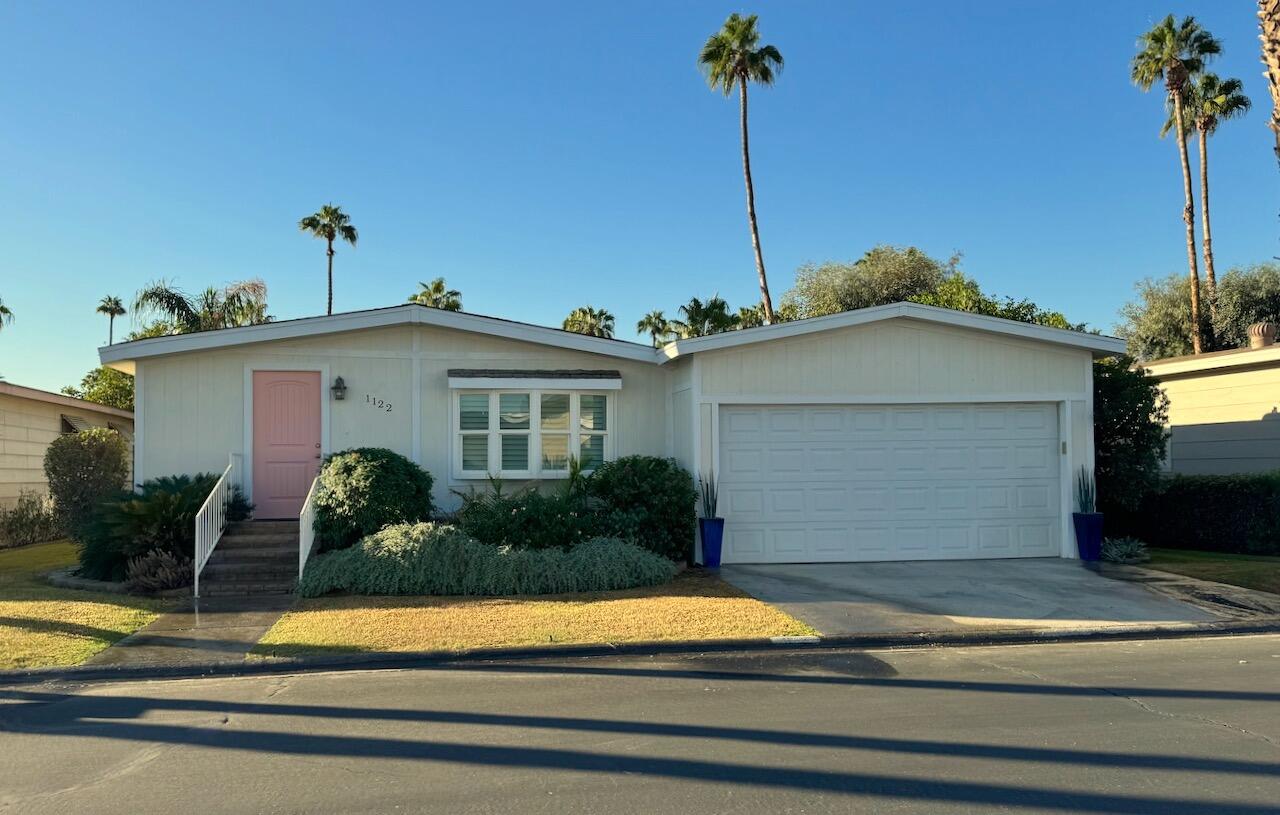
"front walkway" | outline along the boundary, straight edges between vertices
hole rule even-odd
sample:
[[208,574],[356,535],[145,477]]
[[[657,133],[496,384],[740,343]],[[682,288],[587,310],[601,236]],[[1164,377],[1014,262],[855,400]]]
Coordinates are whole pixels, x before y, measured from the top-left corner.
[[191,602],[186,609],[164,614],[147,626],[88,660],[85,665],[132,667],[179,667],[193,665],[239,663],[293,602],[293,596],[270,596],[250,599],[239,597],[205,599]]
[[1168,597],[1140,584],[1109,579],[1083,567],[1077,560],[1027,559],[724,566],[721,577],[750,594],[785,611],[826,635],[934,633],[987,629],[1032,629],[1053,630],[1114,628],[1169,623],[1198,623],[1222,620],[1226,617]]

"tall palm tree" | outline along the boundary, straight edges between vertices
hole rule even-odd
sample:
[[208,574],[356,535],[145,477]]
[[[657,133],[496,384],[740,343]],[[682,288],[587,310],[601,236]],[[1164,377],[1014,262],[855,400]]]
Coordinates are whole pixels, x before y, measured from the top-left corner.
[[421,290],[407,297],[409,302],[448,311],[462,311],[461,293],[457,290],[447,289],[444,277],[438,277],[429,284],[424,282],[419,283]]
[[762,305],[758,304],[753,306],[743,306],[738,309],[737,318],[737,328],[751,328],[765,325]]
[[565,319],[562,326],[564,330],[587,335],[605,338],[612,338],[614,333],[615,319],[611,313],[604,309],[597,309],[588,305],[573,310]]
[[737,327],[738,317],[730,312],[727,302],[717,295],[704,302],[695,296],[688,302],[678,308],[682,319],[672,320],[670,324],[672,331],[682,338],[688,338],[705,336],[731,330]]
[[735,12],[729,16],[720,31],[708,38],[700,53],[698,61],[712,90],[721,90],[726,97],[738,89],[740,104],[740,128],[748,217],[765,322],[772,323],[774,315],[760,243],[750,162],[748,127],[748,84],[753,81],[766,86],[774,84],[775,74],[781,73],[784,62],[779,50],[773,45],[759,45],[760,37],[757,27],[757,15],[741,16]]
[[113,333],[114,319],[118,316],[124,315],[126,311],[119,297],[113,296],[104,296],[96,308],[96,312],[102,314],[107,315],[109,319],[109,338],[108,345],[113,344]]
[[358,231],[350,222],[350,216],[342,211],[340,207],[329,203],[320,208],[316,213],[302,218],[299,222],[299,230],[327,241],[328,283],[327,314],[332,314],[333,302],[333,259],[335,254],[334,245],[335,240],[342,240],[354,247],[358,240]]
[[1131,66],[1131,80],[1144,91],[1148,91],[1158,81],[1163,80],[1174,111],[1175,125],[1174,130],[1180,156],[1184,185],[1184,202],[1183,218],[1185,225],[1189,269],[1193,352],[1199,354],[1203,349],[1198,267],[1195,248],[1194,206],[1184,118],[1185,91],[1190,77],[1202,72],[1205,61],[1220,53],[1221,45],[1189,15],[1178,24],[1171,14],[1138,39],[1139,52],[1133,59]]
[[639,320],[636,325],[637,332],[649,334],[655,348],[659,347],[671,337],[672,331],[670,323],[665,316],[663,310],[652,310]]
[[0,329],[3,329],[3,327],[12,323],[14,318],[14,315],[10,308],[5,305],[2,298],[0,298]]
[[[1185,127],[1189,132],[1193,127],[1197,134],[1200,177],[1202,240],[1202,252],[1205,264],[1206,290],[1211,318],[1216,317],[1217,295],[1210,215],[1207,146],[1207,138],[1214,134],[1221,122],[1244,115],[1251,106],[1251,101],[1242,91],[1242,82],[1235,78],[1223,80],[1213,73],[1203,73],[1189,82],[1185,91]],[[1177,126],[1174,110],[1170,110],[1169,117],[1161,132],[1161,137]]]
[[1260,39],[1262,43],[1262,60],[1266,67],[1266,73],[1273,104],[1271,116],[1268,124],[1275,138],[1275,155],[1280,162],[1280,0],[1259,0]]
[[[222,289],[208,288],[196,295],[189,295],[162,278],[136,293],[132,308],[136,316],[160,316],[168,328],[159,330],[162,334],[186,333],[265,323],[272,319],[266,312],[267,287],[261,279],[252,279],[233,283]],[[144,335],[155,336],[158,330],[153,327],[143,331]]]

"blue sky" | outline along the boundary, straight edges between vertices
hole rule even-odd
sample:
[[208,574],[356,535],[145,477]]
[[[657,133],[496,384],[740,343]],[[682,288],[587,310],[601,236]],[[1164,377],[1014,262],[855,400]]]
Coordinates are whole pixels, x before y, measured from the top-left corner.
[[802,262],[855,258],[876,243],[915,244],[940,257],[962,250],[965,270],[994,293],[1023,296],[1109,331],[1137,279],[1186,271],[1176,146],[1157,138],[1163,100],[1130,86],[1127,70],[1136,35],[1167,12],[1196,14],[1226,47],[1214,70],[1243,79],[1256,107],[1244,120],[1227,124],[1209,146],[1218,268],[1280,255],[1280,203],[1252,0],[1185,2],[757,3],[751,6],[677,0],[645,3],[248,3],[7,4],[0,14],[0,237],[0,296],[18,316],[0,335],[0,372],[13,382],[57,390],[94,366],[107,321],[92,310],[106,293],[129,299],[146,281],[164,276],[191,290],[257,275],[268,281],[272,314],[285,319],[324,312],[324,245],[297,233],[296,220],[330,200],[350,211],[362,235],[358,249],[340,248],[336,266],[337,311],[401,303],[420,281],[444,274],[470,311],[553,325],[582,303],[609,308],[625,338],[643,312],[719,292],[736,307],[757,299],[744,209],[735,103],[709,92],[695,67],[697,48],[731,10],[759,12],[764,39],[780,47],[788,64],[777,85],[752,96],[752,148],[763,248],[777,298]]

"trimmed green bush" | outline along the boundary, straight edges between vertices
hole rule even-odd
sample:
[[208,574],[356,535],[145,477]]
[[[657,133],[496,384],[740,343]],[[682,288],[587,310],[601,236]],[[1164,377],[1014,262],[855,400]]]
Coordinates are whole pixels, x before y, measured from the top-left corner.
[[[130,561],[158,551],[180,560],[192,558],[194,553],[194,519],[220,477],[216,474],[202,473],[193,476],[183,475],[161,477],[144,482],[137,494],[124,492],[99,503],[83,530],[79,555],[82,575],[95,579],[121,581],[127,579]],[[227,520],[236,521],[248,518],[251,508],[237,487],[227,505]]]
[[604,505],[597,534],[631,540],[647,549],[672,560],[687,560],[692,552],[696,526],[696,507],[697,495],[692,476],[673,459],[637,455],[624,457],[602,464],[586,481],[586,492]]
[[50,498],[29,490],[21,490],[14,506],[8,509],[0,508],[0,548],[21,546],[56,539],[63,534],[53,509],[53,503]]
[[44,468],[58,523],[74,539],[79,540],[97,504],[104,499],[116,495],[127,486],[130,465],[128,447],[116,431],[105,428],[93,428],[84,431],[60,436],[49,445],[44,458]]
[[298,591],[304,596],[313,597],[336,591],[384,595],[452,595],[495,596],[603,591],[666,583],[674,576],[675,566],[670,561],[627,542],[610,539],[593,539],[568,549],[523,549],[482,544],[453,526],[430,523],[392,525],[346,549],[317,556],[307,566]]
[[1179,475],[1165,478],[1141,500],[1136,510],[1108,512],[1105,522],[1108,533],[1114,537],[1131,536],[1157,547],[1247,554],[1280,555],[1280,470],[1272,473],[1217,476]]
[[320,473],[315,500],[315,540],[320,552],[347,547],[391,524],[427,520],[434,511],[432,496],[433,479],[429,473],[403,456],[385,448],[355,448],[331,455],[325,460]]
[[507,494],[496,482],[487,492],[463,495],[463,504],[457,515],[458,526],[465,533],[487,544],[533,549],[567,549],[601,534],[600,512],[598,507],[593,508],[587,496],[576,490],[562,490],[547,495],[531,489]]

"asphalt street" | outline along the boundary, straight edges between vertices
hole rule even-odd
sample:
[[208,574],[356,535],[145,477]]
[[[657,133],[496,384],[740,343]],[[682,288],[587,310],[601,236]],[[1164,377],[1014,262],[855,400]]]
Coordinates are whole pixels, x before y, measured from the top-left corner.
[[0,813],[347,813],[364,812],[533,813],[849,813],[1039,812],[1204,814],[1280,812],[1280,635],[1119,643],[582,659],[229,678],[0,686]]

